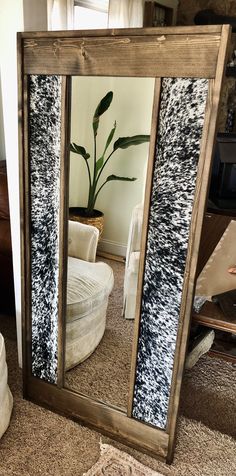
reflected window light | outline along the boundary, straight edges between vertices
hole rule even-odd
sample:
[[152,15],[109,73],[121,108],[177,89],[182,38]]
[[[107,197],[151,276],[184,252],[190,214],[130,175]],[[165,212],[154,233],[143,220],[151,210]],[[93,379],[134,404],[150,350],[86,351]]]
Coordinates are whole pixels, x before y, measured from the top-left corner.
[[61,25],[63,20],[62,19],[61,10],[59,6],[59,4],[57,1],[53,3],[53,4],[51,12],[51,29],[54,30],[59,30],[61,27],[62,29]]
[[106,29],[108,26],[108,1],[100,1],[82,0],[84,1],[75,0],[74,15],[74,29]]

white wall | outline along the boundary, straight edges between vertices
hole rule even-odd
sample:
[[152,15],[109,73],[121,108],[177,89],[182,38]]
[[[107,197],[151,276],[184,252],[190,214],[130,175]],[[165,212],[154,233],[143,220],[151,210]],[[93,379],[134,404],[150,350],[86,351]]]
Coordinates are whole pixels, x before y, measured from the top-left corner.
[[2,93],[1,74],[1,69],[0,72],[0,160],[5,160],[6,157],[5,152],[5,142],[4,131],[3,118],[3,114],[2,97]]
[[[97,139],[99,157],[103,150],[106,140],[115,120],[117,124],[115,135],[109,150],[111,151],[114,141],[120,137],[141,134],[150,134],[154,81],[150,78],[114,78],[102,77],[98,78],[86,77],[74,77],[72,84],[72,112],[71,141],[84,146],[89,153],[93,154],[92,118],[96,107],[103,96],[110,90],[114,92],[113,100],[108,110],[101,116]],[[120,149],[115,152],[104,171],[103,178],[111,174],[138,178],[135,182],[111,182],[105,185],[94,207],[104,212],[105,216],[105,227],[101,245],[103,250],[112,251],[116,254],[116,248],[121,254],[125,254],[132,208],[143,200],[149,142],[126,149]],[[88,183],[86,167],[82,158],[75,154],[71,153],[70,188],[70,206],[85,206],[87,201]]]
[[5,138],[5,156],[7,163],[7,167],[11,224],[12,246],[13,256],[15,294],[17,323],[18,341],[20,345],[18,349],[19,361],[21,364],[21,290],[20,267],[20,228],[19,205],[19,184],[18,161],[18,126],[17,103],[17,73],[16,50],[16,31],[23,31],[23,5],[22,1],[16,0],[1,0],[0,5],[0,63],[2,86],[3,123]]
[[[45,12],[46,10],[46,0],[42,1],[38,0],[0,0],[0,67],[2,86],[2,113],[3,117],[2,132],[4,129],[5,143],[5,156],[7,163],[8,182],[10,211],[14,275],[15,294],[18,341],[18,353],[20,366],[22,363],[21,334],[21,279],[20,256],[20,226],[19,203],[19,174],[18,151],[18,120],[17,97],[17,61],[16,50],[16,31],[24,31],[24,18],[27,22],[26,29],[31,30],[39,29],[43,30],[47,29]],[[42,9],[38,10],[39,1]]]

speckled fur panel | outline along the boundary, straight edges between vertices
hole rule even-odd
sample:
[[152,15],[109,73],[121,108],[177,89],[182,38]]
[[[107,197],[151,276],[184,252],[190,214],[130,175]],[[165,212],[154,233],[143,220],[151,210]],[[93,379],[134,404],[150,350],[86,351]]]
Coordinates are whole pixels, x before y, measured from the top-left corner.
[[60,151],[61,129],[61,76],[31,75],[29,82],[29,116],[30,140],[29,145],[30,161],[31,231],[31,260],[32,312],[32,374],[51,383],[57,383],[57,347],[58,325],[58,287],[59,265],[59,205],[60,183]]
[[141,316],[133,410],[133,417],[162,429],[166,428],[168,408],[176,344],[185,267],[193,202],[194,198],[200,146],[208,88],[208,81],[204,79],[164,78],[162,84],[159,124],[151,199],[148,233]]

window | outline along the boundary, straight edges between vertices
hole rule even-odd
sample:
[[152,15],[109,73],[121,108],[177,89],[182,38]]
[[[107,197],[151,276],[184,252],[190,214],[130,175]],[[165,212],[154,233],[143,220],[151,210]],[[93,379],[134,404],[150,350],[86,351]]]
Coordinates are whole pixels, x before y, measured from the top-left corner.
[[109,0],[75,0],[74,5],[75,5],[74,12],[74,29],[92,29],[107,28],[108,20],[108,16]]

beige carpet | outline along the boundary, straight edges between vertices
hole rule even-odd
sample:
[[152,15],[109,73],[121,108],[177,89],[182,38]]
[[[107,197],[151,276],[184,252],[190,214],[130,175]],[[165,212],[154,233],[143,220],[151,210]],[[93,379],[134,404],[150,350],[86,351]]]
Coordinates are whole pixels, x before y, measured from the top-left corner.
[[108,263],[112,267],[114,274],[114,287],[110,296],[107,312],[107,320],[105,333],[100,343],[94,353],[81,364],[66,373],[66,377],[65,382],[67,387],[90,396],[97,399],[123,408],[127,408],[127,400],[129,384],[132,345],[134,320],[127,320],[122,317],[124,273],[125,265],[121,262],[102,258],[98,260]]
[[[10,426],[0,442],[0,476],[80,476],[87,471],[99,460],[101,434],[86,428],[22,399],[21,382],[21,374],[17,365],[16,342],[14,323],[14,318],[0,316],[0,330],[6,338],[7,356],[9,367],[9,382],[14,398],[14,408]],[[174,461],[171,467],[130,448],[102,436],[102,443],[108,443],[130,454],[142,463],[165,476],[236,476],[236,441],[231,437],[209,428],[199,421],[191,420],[181,415],[179,420],[177,442]],[[194,378],[187,381],[191,384],[188,399],[188,413],[191,413],[191,399],[192,401],[192,411],[199,419],[213,427],[216,423],[216,417],[209,408],[213,394],[213,390],[215,385],[214,374],[220,377],[217,393],[224,394],[224,406],[218,414],[218,423],[219,427],[235,417],[235,406],[230,405],[231,399],[231,388],[235,374],[235,369],[229,363],[206,358],[207,365],[199,364],[194,368]],[[207,392],[211,388],[211,393]]]
[[187,417],[201,421],[212,429],[220,431],[236,438],[236,366],[218,359],[203,356],[193,368],[185,372],[182,390],[181,401],[181,412]]
[[88,472],[84,473],[84,476],[147,476],[162,476],[161,473],[154,471],[146,466],[145,466],[126,453],[117,449],[110,445],[102,444],[101,447],[101,455],[99,459]]
[[[129,380],[133,327],[133,321],[128,321],[121,317],[123,301],[124,264],[120,262],[102,259],[113,268],[115,280],[114,288],[110,296],[107,314],[107,327],[103,338],[97,349],[90,358],[66,374],[66,385],[71,388],[117,406],[127,408],[127,398],[129,386]],[[181,410],[183,415],[198,421],[203,421],[209,428],[220,431],[236,438],[236,367],[220,360],[213,360],[208,357],[203,357],[193,369],[185,372],[183,384],[181,403]]]

